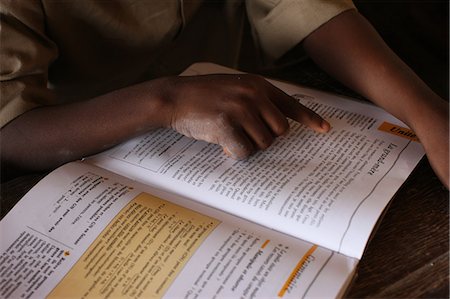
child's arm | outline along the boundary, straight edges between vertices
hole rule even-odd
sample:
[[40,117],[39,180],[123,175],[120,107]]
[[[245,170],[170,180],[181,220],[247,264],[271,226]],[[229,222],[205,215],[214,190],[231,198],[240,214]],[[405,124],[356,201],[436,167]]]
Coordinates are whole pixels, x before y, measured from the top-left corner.
[[1,131],[2,144],[1,157],[2,172],[7,169],[9,176],[23,172],[48,170],[66,162],[99,152],[127,139],[157,127],[170,127],[185,135],[221,145],[226,153],[236,158],[244,158],[256,150],[268,147],[276,136],[283,134],[288,128],[287,116],[304,124],[319,132],[329,131],[329,124],[316,114],[260,77],[252,75],[210,75],[204,76],[163,78],[146,82],[126,88],[86,101],[70,104],[42,107],[27,112],[8,123]]
[[364,17],[354,10],[349,10],[335,17],[312,33],[303,41],[304,48],[314,61],[326,71],[339,80],[386,110],[410,126],[418,136],[425,149],[431,165],[445,186],[449,187],[449,114],[448,103],[435,94],[416,74],[391,51]]

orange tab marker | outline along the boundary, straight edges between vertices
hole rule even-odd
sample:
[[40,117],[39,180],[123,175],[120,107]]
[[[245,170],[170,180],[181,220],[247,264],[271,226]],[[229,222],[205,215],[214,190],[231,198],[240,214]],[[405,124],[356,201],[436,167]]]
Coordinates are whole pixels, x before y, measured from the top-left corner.
[[286,281],[282,288],[279,292],[277,297],[283,297],[290,285],[293,281],[298,272],[302,267],[306,261],[313,253],[317,248],[318,247],[317,245],[313,245],[305,254],[297,264],[293,271],[291,273],[289,277]]
[[378,129],[378,130],[402,137],[413,141],[420,142],[417,136],[411,129],[392,124],[388,122],[383,122]]
[[267,239],[262,245],[261,248],[263,249],[267,246],[270,241],[270,240]]

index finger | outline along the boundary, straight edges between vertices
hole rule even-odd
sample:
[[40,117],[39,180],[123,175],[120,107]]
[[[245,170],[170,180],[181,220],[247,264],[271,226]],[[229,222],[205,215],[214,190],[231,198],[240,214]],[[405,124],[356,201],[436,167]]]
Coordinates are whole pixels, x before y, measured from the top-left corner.
[[276,87],[272,86],[270,98],[271,100],[278,108],[284,115],[294,120],[307,126],[317,132],[324,133],[328,132],[331,127],[329,123],[314,111],[306,107],[300,103],[294,98],[288,95]]

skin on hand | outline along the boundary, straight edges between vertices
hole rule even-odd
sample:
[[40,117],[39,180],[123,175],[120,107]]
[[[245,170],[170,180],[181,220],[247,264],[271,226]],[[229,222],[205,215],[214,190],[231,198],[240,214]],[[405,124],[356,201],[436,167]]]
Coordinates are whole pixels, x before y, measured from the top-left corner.
[[200,76],[167,78],[164,95],[172,113],[170,127],[186,136],[220,145],[226,154],[236,159],[244,159],[258,150],[263,150],[269,147],[277,136],[284,135],[289,128],[286,116],[305,125],[318,132],[326,132],[330,129],[330,125],[318,115],[259,76],[245,74],[233,75],[218,74]]
[[319,132],[329,131],[330,125],[316,114],[260,77],[252,75],[206,75],[204,76],[159,78],[114,91],[89,100],[53,106],[45,106],[26,112],[9,123],[1,129],[2,141],[1,161],[2,169],[2,179],[8,179],[30,172],[47,171],[67,162],[97,153],[140,134],[159,127],[170,127],[187,136],[221,145],[227,154],[237,159],[245,158],[257,150],[267,148],[277,136],[284,134],[288,129],[287,116]]

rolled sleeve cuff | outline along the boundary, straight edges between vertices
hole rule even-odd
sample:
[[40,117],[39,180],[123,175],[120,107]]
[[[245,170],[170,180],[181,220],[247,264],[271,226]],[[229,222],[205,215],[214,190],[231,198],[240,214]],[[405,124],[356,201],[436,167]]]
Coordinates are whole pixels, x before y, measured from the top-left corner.
[[28,111],[41,106],[51,105],[55,105],[55,98],[53,93],[42,84],[42,76],[30,76],[9,81],[4,81],[0,82],[0,127],[4,127],[8,123],[20,115]]
[[[259,0],[248,6],[249,19],[253,26],[255,34],[260,46],[266,55],[272,59],[277,59],[299,43],[312,32],[331,19],[344,11],[355,8],[352,1],[346,0],[280,0],[271,9],[267,10],[267,3],[262,4],[265,8],[265,13],[261,14],[261,8],[257,7],[258,3],[268,2]],[[257,13],[251,12],[253,6]]]

